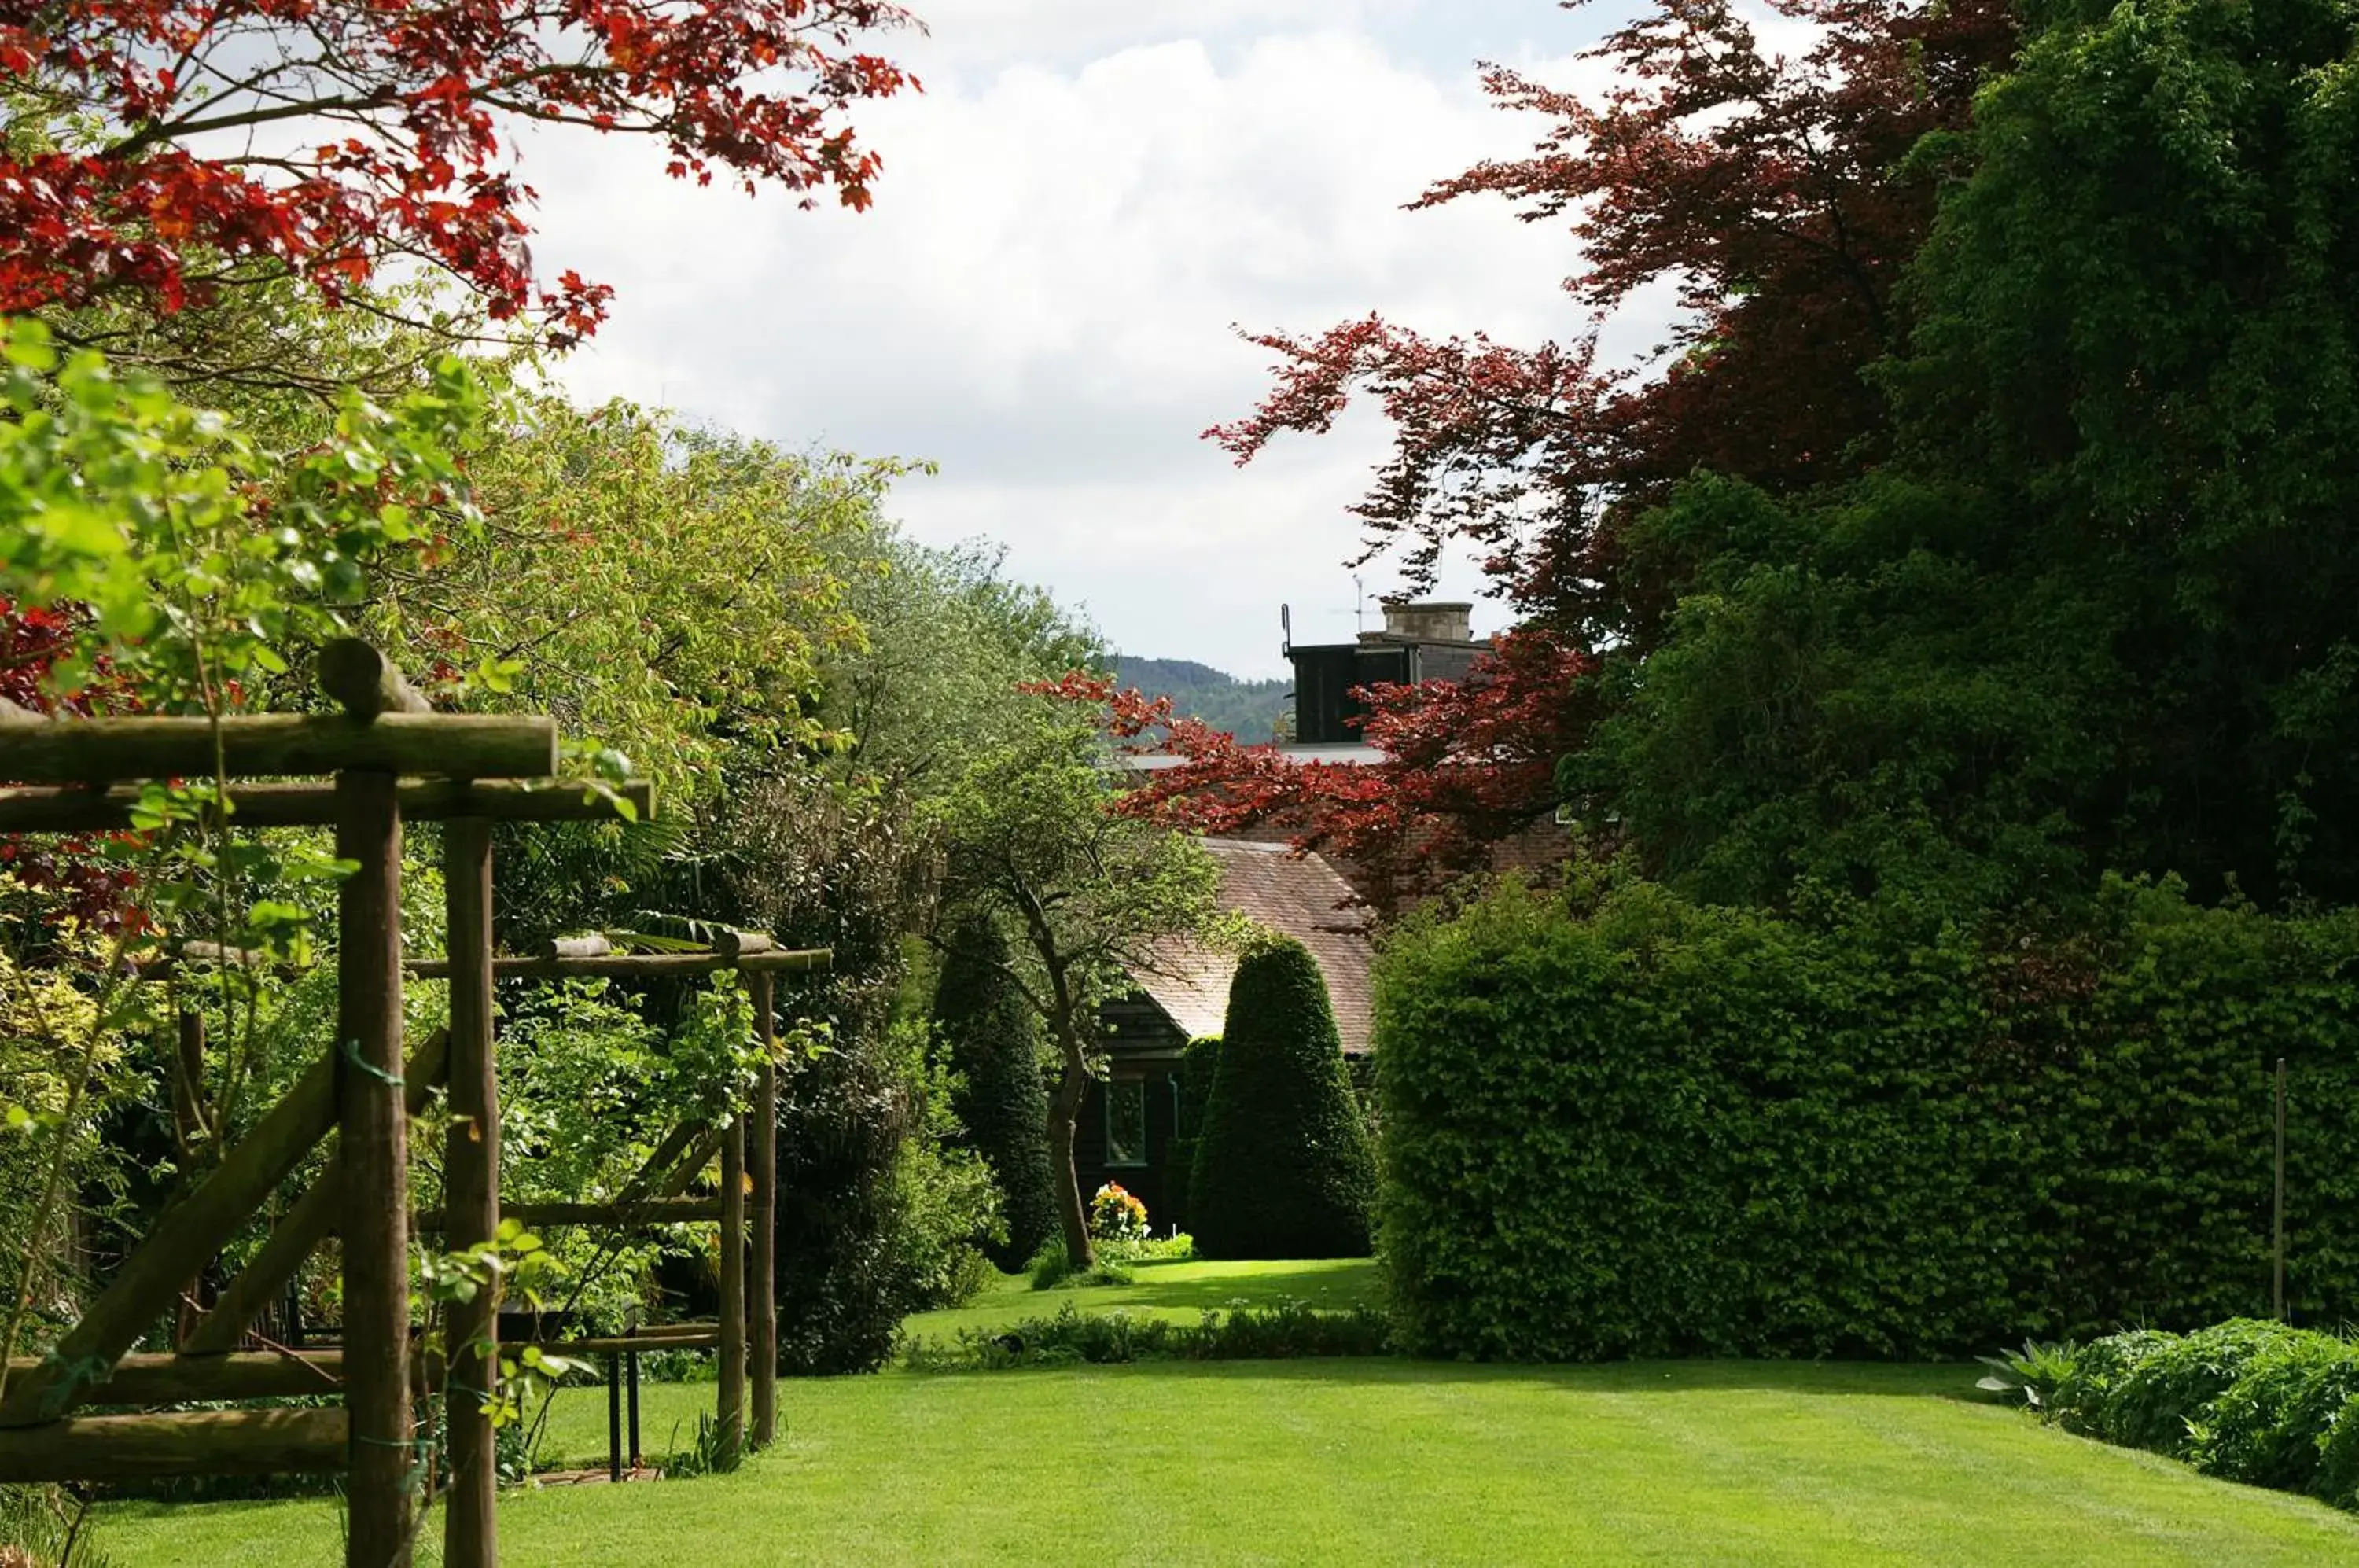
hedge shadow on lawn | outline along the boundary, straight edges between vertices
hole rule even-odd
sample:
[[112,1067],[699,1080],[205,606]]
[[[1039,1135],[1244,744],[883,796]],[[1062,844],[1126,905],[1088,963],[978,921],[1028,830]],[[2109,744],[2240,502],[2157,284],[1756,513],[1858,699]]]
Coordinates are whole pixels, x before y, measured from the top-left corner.
[[1250,1378],[1343,1384],[1541,1384],[1577,1394],[1666,1395],[1747,1391],[1797,1396],[1931,1399],[2005,1409],[1973,1387],[1982,1369],[1971,1364],[1886,1364],[1852,1362],[1683,1361],[1571,1365],[1433,1361],[1397,1357],[1304,1357],[1206,1361],[1157,1360],[1034,1369],[1034,1375],[1114,1375],[1171,1377]]
[[1226,1272],[1190,1279],[1178,1271],[1203,1266],[1180,1260],[1125,1265],[1134,1276],[1133,1284],[1106,1290],[1102,1303],[1090,1300],[1100,1292],[1089,1290],[1055,1293],[1058,1301],[1070,1295],[1079,1310],[1137,1308],[1227,1310],[1242,1302],[1264,1307],[1289,1298],[1320,1311],[1343,1310],[1377,1301],[1377,1283],[1372,1260],[1306,1260],[1302,1267],[1248,1273]]

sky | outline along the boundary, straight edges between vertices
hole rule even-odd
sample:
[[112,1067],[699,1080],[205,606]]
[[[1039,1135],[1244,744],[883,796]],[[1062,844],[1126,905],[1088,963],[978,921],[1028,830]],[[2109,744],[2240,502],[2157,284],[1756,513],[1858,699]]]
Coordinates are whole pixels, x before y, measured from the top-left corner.
[[[1424,187],[1484,158],[1519,157],[1545,128],[1483,99],[1474,62],[1496,60],[1561,83],[1597,72],[1571,57],[1602,30],[1602,16],[1536,0],[912,0],[930,32],[885,49],[919,72],[926,91],[860,110],[854,123],[886,160],[875,207],[862,214],[666,180],[656,147],[575,135],[527,147],[524,174],[541,194],[538,259],[616,286],[613,320],[559,372],[577,395],[656,403],[784,445],[929,460],[940,471],[901,482],[891,508],[914,537],[937,544],[984,538],[1005,545],[1009,571],[1086,611],[1119,652],[1203,660],[1245,679],[1283,673],[1277,606],[1291,604],[1296,641],[1348,640],[1354,627],[1356,526],[1346,511],[1386,447],[1381,420],[1356,417],[1325,438],[1287,437],[1243,470],[1201,431],[1249,411],[1267,386],[1271,357],[1237,330],[1310,332],[1373,311],[1433,334],[1484,330],[1516,343],[1579,332],[1586,317],[1558,288],[1578,257],[1563,228],[1519,223],[1495,201],[1402,212]],[[1370,625],[1397,571],[1380,562],[1362,571]],[[1473,597],[1477,575],[1462,561],[1444,572],[1444,595]],[[1477,604],[1478,632],[1505,624],[1498,605]]]

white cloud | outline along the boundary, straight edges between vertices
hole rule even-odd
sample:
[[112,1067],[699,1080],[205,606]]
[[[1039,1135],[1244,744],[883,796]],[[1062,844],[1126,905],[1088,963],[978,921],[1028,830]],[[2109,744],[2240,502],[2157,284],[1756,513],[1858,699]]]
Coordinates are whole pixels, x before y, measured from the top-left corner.
[[1403,56],[1373,30],[1407,2],[1108,5],[1082,0],[968,0],[951,13],[929,7],[929,92],[863,113],[862,132],[888,159],[875,211],[801,212],[772,192],[760,200],[667,181],[650,147],[549,136],[527,148],[527,174],[543,193],[541,257],[618,287],[614,321],[562,373],[580,393],[666,402],[779,441],[939,459],[941,476],[908,485],[898,508],[922,538],[988,535],[1009,544],[1013,569],[1089,607],[1120,647],[1265,673],[1276,667],[1276,604],[1293,600],[1303,636],[1349,630],[1304,623],[1305,605],[1349,610],[1355,528],[1345,515],[1383,441],[1369,420],[1318,441],[1287,443],[1241,473],[1197,432],[1248,410],[1265,387],[1267,356],[1230,327],[1310,332],[1374,310],[1430,332],[1486,329],[1511,342],[1578,330],[1580,316],[1553,288],[1573,261],[1569,239],[1483,202],[1412,214],[1399,209],[1429,182],[1484,157],[1516,157],[1539,129],[1491,109],[1461,60]]

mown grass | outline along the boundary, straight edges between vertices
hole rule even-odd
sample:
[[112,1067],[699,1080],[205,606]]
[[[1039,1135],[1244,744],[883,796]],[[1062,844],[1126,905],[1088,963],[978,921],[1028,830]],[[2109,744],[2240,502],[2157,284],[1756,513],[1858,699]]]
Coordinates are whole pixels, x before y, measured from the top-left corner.
[[[2076,1439],[1961,1395],[1973,1379],[1967,1369],[1741,1363],[1526,1368],[1371,1361],[1147,1365],[951,1376],[897,1375],[786,1384],[787,1440],[726,1478],[513,1493],[503,1501],[503,1560],[515,1568],[600,1562],[705,1568],[799,1563],[1571,1563],[2244,1564],[2359,1562],[2359,1522],[2303,1499],[2210,1481],[2169,1462]],[[339,1522],[332,1504],[304,1503],[110,1509],[103,1544],[124,1564],[316,1565],[336,1561]],[[603,1450],[603,1395],[586,1388],[563,1395],[551,1430],[557,1449],[586,1459]],[[709,1407],[709,1384],[649,1390],[650,1439]]]

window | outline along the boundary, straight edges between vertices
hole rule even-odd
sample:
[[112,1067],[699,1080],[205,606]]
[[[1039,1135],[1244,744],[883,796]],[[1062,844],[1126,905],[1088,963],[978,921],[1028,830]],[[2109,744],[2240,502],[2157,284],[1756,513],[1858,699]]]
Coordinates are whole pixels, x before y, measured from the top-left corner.
[[1110,1082],[1105,1088],[1106,1127],[1106,1161],[1109,1166],[1135,1166],[1147,1164],[1147,1151],[1146,1083],[1140,1079]]

